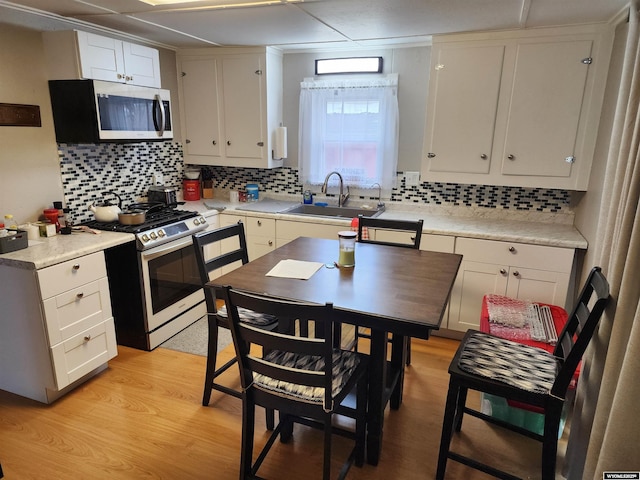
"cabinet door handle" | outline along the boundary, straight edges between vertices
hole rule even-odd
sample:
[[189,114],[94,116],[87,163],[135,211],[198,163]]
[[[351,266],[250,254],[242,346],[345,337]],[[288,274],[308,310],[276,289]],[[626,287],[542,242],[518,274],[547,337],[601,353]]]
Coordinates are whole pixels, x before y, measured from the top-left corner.
[[510,160],[515,160],[515,156],[512,154],[510,154],[506,157]]
[[190,139],[186,139],[185,142],[185,143],[190,144],[191,142],[191,140]]
[[259,69],[254,72],[257,75],[262,75],[263,71],[262,73],[262,70]]
[[216,140],[212,140],[212,145],[215,145],[213,146],[217,145],[217,141]]
[[269,240],[268,243],[269,246],[273,246],[273,241]]
[[83,292],[79,292],[76,296],[77,299],[79,299],[83,298],[84,295]]
[[80,265],[78,264],[74,264],[72,268],[72,270],[77,271],[80,269]]
[[230,146],[231,144],[231,142],[229,141],[227,141],[227,145]]
[[436,156],[436,154],[431,152],[430,151],[427,155],[428,158],[435,158]]
[[487,155],[483,153],[483,154],[480,155],[480,158],[484,160],[485,160],[489,157]]
[[515,247],[512,246],[508,248],[509,252],[514,253],[516,253],[516,251]]
[[261,220],[258,220],[257,223],[258,226],[262,226]]
[[91,335],[89,334],[85,336],[84,337],[84,341],[87,342],[91,340]]
[[520,277],[520,275],[519,271],[514,271],[513,274],[514,277]]
[[260,141],[261,142],[257,142],[257,146],[261,146],[260,147],[264,146],[264,142]]
[[504,275],[508,274],[507,273],[506,269],[500,269],[500,274]]

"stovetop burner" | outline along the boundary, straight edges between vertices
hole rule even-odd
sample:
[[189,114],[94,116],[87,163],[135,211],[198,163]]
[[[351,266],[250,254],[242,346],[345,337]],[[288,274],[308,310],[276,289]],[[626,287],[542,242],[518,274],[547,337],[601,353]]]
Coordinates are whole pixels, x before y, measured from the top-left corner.
[[146,218],[145,222],[139,225],[127,225],[121,224],[117,221],[113,222],[99,222],[95,220],[82,223],[82,225],[87,226],[92,229],[136,234],[164,226],[198,216],[197,212],[178,210],[172,208],[164,207],[157,208],[155,204],[133,204],[129,210],[140,209],[146,210]]

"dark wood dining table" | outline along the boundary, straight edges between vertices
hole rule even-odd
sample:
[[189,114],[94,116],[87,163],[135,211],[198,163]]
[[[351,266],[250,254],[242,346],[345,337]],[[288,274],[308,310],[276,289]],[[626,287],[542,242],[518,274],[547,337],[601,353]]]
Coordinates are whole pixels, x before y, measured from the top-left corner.
[[[407,337],[428,339],[431,331],[439,329],[462,258],[460,255],[372,244],[356,243],[356,264],[354,268],[335,268],[334,263],[338,258],[339,247],[338,240],[300,237],[210,282],[207,286],[213,288],[227,285],[240,290],[292,300],[320,303],[331,302],[340,316],[340,322],[371,328],[370,363],[370,378],[367,435],[367,462],[376,466],[381,451],[384,413],[387,403],[398,409],[402,400],[402,387]],[[267,276],[268,272],[283,259],[319,262],[324,265],[307,280]],[[392,357],[387,361],[387,333],[393,333]]]

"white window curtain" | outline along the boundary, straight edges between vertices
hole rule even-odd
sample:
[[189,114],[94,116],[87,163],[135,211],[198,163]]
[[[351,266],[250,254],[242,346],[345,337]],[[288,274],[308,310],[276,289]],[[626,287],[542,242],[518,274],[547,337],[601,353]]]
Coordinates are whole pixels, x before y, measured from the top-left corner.
[[346,185],[369,189],[373,183],[379,183],[384,190],[392,188],[397,168],[398,146],[398,107],[397,96],[398,76],[394,74],[372,79],[351,78],[325,80],[305,79],[301,84],[299,126],[299,169],[300,179],[303,184],[317,185],[323,183],[328,172],[337,171],[342,175]]

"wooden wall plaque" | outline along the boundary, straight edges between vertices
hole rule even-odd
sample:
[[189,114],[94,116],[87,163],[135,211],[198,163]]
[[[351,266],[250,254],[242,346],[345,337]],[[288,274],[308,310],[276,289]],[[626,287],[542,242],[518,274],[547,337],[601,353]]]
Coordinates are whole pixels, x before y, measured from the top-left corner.
[[40,109],[38,105],[26,105],[14,104],[0,103],[0,126],[26,126],[41,127]]

